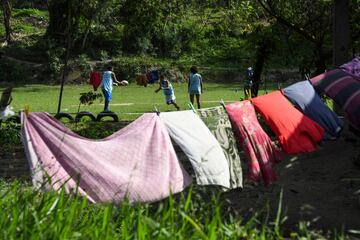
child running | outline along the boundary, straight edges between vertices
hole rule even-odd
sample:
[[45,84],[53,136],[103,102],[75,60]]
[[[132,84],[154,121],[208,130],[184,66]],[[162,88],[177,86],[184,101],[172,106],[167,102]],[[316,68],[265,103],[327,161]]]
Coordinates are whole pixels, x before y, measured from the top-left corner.
[[104,70],[104,72],[102,76],[102,80],[100,86],[101,88],[105,99],[104,112],[109,112],[109,104],[112,98],[112,86],[114,83],[115,80],[115,84],[120,84],[120,83],[117,79],[114,72],[113,73],[113,69],[110,65],[105,72]]
[[176,103],[175,99],[176,99],[174,92],[174,89],[172,85],[169,80],[165,79],[164,75],[162,73],[160,76],[159,88],[154,92],[156,93],[160,91],[162,88],[166,103],[169,105],[171,104],[175,106],[177,110],[180,110],[180,108]]

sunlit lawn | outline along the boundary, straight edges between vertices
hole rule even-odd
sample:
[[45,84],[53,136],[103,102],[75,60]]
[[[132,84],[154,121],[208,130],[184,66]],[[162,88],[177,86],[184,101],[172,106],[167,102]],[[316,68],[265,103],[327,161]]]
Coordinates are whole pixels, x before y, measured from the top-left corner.
[[[113,99],[110,105],[110,110],[119,114],[120,118],[125,120],[134,119],[142,113],[152,111],[155,107],[160,111],[171,111],[176,109],[171,105],[169,106],[165,104],[164,97],[161,91],[156,94],[154,92],[158,85],[149,85],[147,88],[133,84],[128,86],[124,87],[114,87],[113,92]],[[27,103],[30,107],[30,111],[44,111],[52,113],[56,113],[59,99],[60,86],[32,85],[25,85],[14,89],[13,94],[13,100],[12,105],[15,111],[22,110]],[[204,86],[204,92],[201,97],[202,107],[218,106],[220,101],[230,102],[239,101],[243,96],[242,84],[230,84],[206,83]],[[65,85],[63,95],[61,111],[75,114],[78,110],[80,93],[91,91],[93,88],[89,85]],[[175,93],[177,102],[182,109],[188,109],[189,97],[187,93],[187,83],[174,83]],[[89,111],[97,114],[103,110],[103,104],[97,100],[93,105],[87,106],[81,105],[80,111]]]

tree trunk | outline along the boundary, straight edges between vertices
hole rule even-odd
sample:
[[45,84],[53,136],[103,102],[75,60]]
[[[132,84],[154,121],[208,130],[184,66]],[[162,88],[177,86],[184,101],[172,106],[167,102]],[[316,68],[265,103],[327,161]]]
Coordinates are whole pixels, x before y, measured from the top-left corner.
[[58,114],[60,113],[62,101],[63,91],[65,79],[65,76],[67,72],[68,61],[70,56],[70,49],[72,45],[72,38],[71,33],[72,35],[72,30],[71,26],[72,26],[71,22],[72,18],[71,9],[71,3],[69,2],[67,2],[67,24],[68,28],[66,30],[66,40],[67,44],[63,70],[62,77],[61,86],[60,90],[58,106],[57,113]]
[[325,58],[323,48],[321,43],[317,44],[316,43],[316,48],[315,52],[316,58],[315,60],[316,70],[314,74],[314,76],[321,74],[325,72],[326,68]]
[[3,15],[4,19],[4,24],[6,35],[6,42],[9,43],[12,41],[12,37],[11,22],[11,16],[12,8],[10,0],[2,0]]
[[68,28],[67,14],[68,12],[68,5],[67,0],[65,1],[51,0],[48,5],[49,17],[49,24],[47,30],[47,35],[53,38],[65,40],[66,36],[66,32]]
[[[333,28],[333,65],[338,66],[343,64],[349,60],[349,40],[350,36],[349,23],[349,0],[334,0],[334,5]],[[334,106],[333,110],[339,115],[344,115],[344,111],[334,102]]]
[[91,26],[93,19],[92,17],[89,21],[87,27],[86,25],[86,29],[82,43],[81,48],[83,51],[85,48],[85,47],[88,35],[89,35]]
[[255,65],[254,69],[253,84],[251,88],[251,93],[252,97],[254,97],[258,96],[258,93],[261,80],[261,76],[264,66],[265,62],[268,57],[270,52],[269,50],[270,44],[266,42],[262,42],[257,51],[257,56]]
[[[79,22],[81,9],[83,1],[61,0],[50,0],[48,4],[49,18],[49,24],[47,30],[47,35],[52,38],[61,40],[66,43],[66,33],[69,28],[71,28],[73,34],[77,33],[77,29]],[[70,15],[70,21],[68,21],[68,15]]]

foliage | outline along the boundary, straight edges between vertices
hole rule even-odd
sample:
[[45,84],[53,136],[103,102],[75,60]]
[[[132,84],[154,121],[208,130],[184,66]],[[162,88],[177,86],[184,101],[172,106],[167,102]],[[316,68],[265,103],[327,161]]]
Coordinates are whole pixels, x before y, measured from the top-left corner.
[[0,122],[0,145],[4,146],[7,145],[20,145],[21,143],[20,129],[20,125],[12,122],[7,123],[3,122],[5,123]]
[[351,37],[350,38],[350,42],[352,50],[352,55],[359,54],[360,50],[360,2],[359,0],[351,0],[349,8],[350,12],[350,33]]
[[[56,79],[61,69],[67,26],[66,15],[70,14],[72,38],[71,55],[74,63],[85,54],[88,58],[87,61],[139,57],[132,54],[137,54],[147,59],[152,58],[156,61],[164,59],[171,62],[176,62],[177,67],[188,66],[192,64],[209,66],[245,68],[256,63],[263,55],[258,53],[261,48],[270,50],[264,62],[264,70],[275,68],[295,68],[304,73],[318,71],[331,64],[331,25],[332,21],[331,8],[331,1],[324,0],[308,1],[310,0],[292,1],[262,0],[253,1],[243,0],[219,1],[192,1],[108,0],[104,1],[92,0],[71,1],[65,0],[51,0],[49,12],[37,9],[13,9],[13,20],[12,24],[15,37],[21,36],[20,40],[5,48],[5,53],[25,60],[40,61],[48,65],[50,76],[43,76],[44,79]],[[351,0],[350,5],[351,44],[353,55],[358,52],[359,5],[357,0]],[[126,78],[134,71],[125,71]],[[5,35],[3,25],[0,30]],[[43,36],[46,29],[47,35]],[[16,2],[14,6],[20,6]]]
[[48,49],[46,52],[48,59],[48,65],[50,72],[52,78],[55,79],[60,76],[61,71],[63,68],[63,61],[62,59],[65,52],[65,49],[55,44],[54,43],[54,42],[49,39],[48,42]]
[[34,80],[30,78],[32,77],[28,75],[29,70],[30,71],[29,67],[23,65],[12,61],[0,61],[0,72],[3,74],[0,74],[0,82],[3,81],[12,82],[23,83],[29,80],[29,81],[33,81]]
[[95,93],[91,91],[84,93],[80,93],[80,99],[79,97],[80,104],[86,105],[90,105],[94,103],[95,100],[100,99],[100,103],[102,100],[102,94],[100,93]]
[[291,30],[294,34],[298,34],[303,37],[304,40],[312,44],[313,51],[313,55],[311,60],[316,67],[316,73],[322,73],[326,68],[328,60],[331,56],[330,52],[331,42],[330,38],[332,18],[332,1],[324,0],[318,0],[314,1],[310,0],[292,1],[256,0],[263,8],[269,16],[287,28]]
[[41,0],[12,0],[14,7],[17,8],[31,9],[35,8],[42,9],[46,9],[47,7],[47,1]]

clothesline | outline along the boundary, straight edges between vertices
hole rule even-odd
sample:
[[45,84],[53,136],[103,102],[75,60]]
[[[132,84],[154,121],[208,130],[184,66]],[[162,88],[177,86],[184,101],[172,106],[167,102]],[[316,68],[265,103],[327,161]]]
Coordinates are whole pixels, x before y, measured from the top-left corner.
[[[219,185],[225,189],[242,188],[242,168],[237,146],[242,146],[246,154],[249,168],[248,176],[255,181],[263,180],[265,185],[271,184],[278,176],[272,167],[282,159],[282,152],[293,154],[315,151],[319,142],[323,140],[325,132],[334,138],[339,137],[342,121],[322,102],[310,83],[311,82],[319,92],[325,92],[343,107],[351,124],[358,128],[360,109],[360,89],[358,80],[343,72],[334,71],[311,80],[299,82],[281,90],[248,100],[227,104],[220,100],[221,106],[197,110],[190,104],[192,110],[160,113],[154,105],[155,113],[146,113],[129,125],[103,140],[90,140],[79,136],[72,132],[50,116],[44,113],[32,113],[27,117],[23,116],[22,129],[25,147],[30,165],[35,176],[39,181],[39,174],[35,175],[35,170],[42,169],[43,175],[51,178],[55,190],[64,186],[69,193],[79,186],[79,192],[94,202],[113,201],[117,202],[127,197],[132,201],[147,202],[155,201],[165,197],[170,193],[182,191],[191,181],[177,158],[169,136],[178,144],[190,161],[195,173],[197,183],[201,185]],[[258,122],[256,112],[261,114],[266,123],[277,136],[280,146],[274,144]],[[299,108],[297,110],[288,99]],[[336,83],[328,85],[330,80]],[[161,182],[160,188],[155,187]]]

